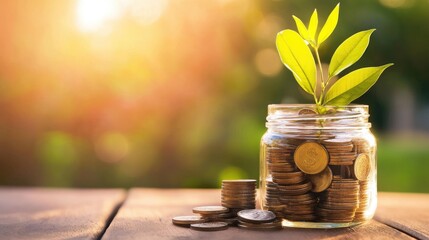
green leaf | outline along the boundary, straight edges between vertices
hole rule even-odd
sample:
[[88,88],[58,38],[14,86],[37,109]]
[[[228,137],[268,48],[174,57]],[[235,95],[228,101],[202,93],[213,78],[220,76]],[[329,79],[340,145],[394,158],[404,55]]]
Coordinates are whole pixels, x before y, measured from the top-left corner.
[[310,40],[314,43],[315,43],[316,37],[315,38],[316,34],[318,25],[318,18],[317,9],[315,9],[310,19],[308,30],[310,38]]
[[340,5],[339,2],[330,14],[327,19],[319,34],[317,44],[319,45],[322,43],[331,35],[335,28],[337,24],[339,16],[339,9]]
[[370,30],[362,31],[357,33],[353,35],[347,39],[337,48],[332,57],[329,66],[329,77],[336,76],[345,69],[350,66],[356,62],[361,58],[369,44],[371,34],[376,30],[371,28]]
[[387,64],[382,66],[362,68],[354,71],[346,75],[333,84],[326,94],[324,104],[322,105],[332,105],[339,106],[346,105],[350,103],[364,94],[369,88],[373,86],[380,76],[385,69],[389,67],[394,64]]
[[294,16],[292,16],[295,21],[297,28],[298,31],[302,38],[306,40],[310,40],[310,35],[306,27],[302,21],[297,17],[293,15]]
[[292,72],[296,80],[301,87],[307,92],[314,95],[316,80],[316,65],[311,51],[304,41],[304,39],[296,32],[292,30],[287,29],[278,33],[276,39],[276,44],[281,60],[286,67]]

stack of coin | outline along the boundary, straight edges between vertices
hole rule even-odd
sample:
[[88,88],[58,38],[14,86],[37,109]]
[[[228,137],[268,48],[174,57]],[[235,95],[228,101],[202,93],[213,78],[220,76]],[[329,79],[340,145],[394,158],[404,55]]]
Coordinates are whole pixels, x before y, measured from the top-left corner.
[[256,180],[250,179],[242,179],[240,180],[223,180],[222,184],[221,195],[221,200],[222,206],[229,208],[233,211],[237,212],[238,211],[244,209],[254,209],[256,201]]
[[202,220],[203,218],[204,222],[226,222],[230,225],[235,225],[237,222],[235,216],[236,218],[236,213],[227,208],[222,206],[200,206],[202,207],[197,207],[193,208],[193,213],[201,214],[200,215]]
[[266,188],[265,203],[264,208],[273,212],[277,214],[280,214],[284,207],[284,205],[279,201],[280,193],[278,188],[278,184],[275,183],[271,181],[266,181],[266,185],[265,190]]
[[360,189],[359,206],[355,213],[354,221],[359,222],[365,221],[368,216],[365,216],[365,213],[369,207],[371,199],[370,198],[370,194],[369,183],[368,179],[371,173],[372,169],[370,158],[371,154],[371,150],[369,142],[364,139],[358,138],[353,140],[354,148],[358,155],[354,163],[353,170],[353,175],[355,179],[359,180]]
[[329,165],[352,165],[357,156],[356,151],[354,148],[354,145],[351,139],[347,139],[336,138],[332,139],[324,140],[323,143],[325,147],[329,153],[330,157],[329,158],[330,160]]
[[315,211],[315,207],[317,203],[317,196],[310,192],[305,194],[295,195],[283,195],[280,199],[285,205],[282,216],[287,219],[293,221],[311,221],[316,219]]
[[266,152],[266,156],[267,160],[271,163],[286,163],[292,160],[293,156],[293,152],[296,146],[288,144],[280,144],[282,145],[272,146],[267,146]]
[[318,220],[329,222],[352,222],[355,216],[355,212],[359,205],[359,199],[360,189],[358,180],[350,179],[345,179],[340,176],[333,176],[331,186],[320,195],[319,203],[316,209],[317,215],[321,218]]
[[358,154],[363,153],[369,153],[371,151],[369,142],[367,140],[360,138],[355,138],[354,140],[353,138],[354,148],[354,149]]
[[370,200],[369,187],[369,182],[367,181],[362,181],[358,184],[360,185],[359,198],[359,206],[355,213],[354,220],[358,222],[365,221],[365,213],[366,211],[369,207]]
[[304,140],[300,138],[289,138],[287,144],[282,144],[281,147],[267,147],[267,158],[269,173],[272,179],[272,183],[267,182],[266,208],[273,211],[279,216],[292,220],[302,221],[313,220],[315,219],[314,206],[317,202],[316,196],[310,193],[312,186],[303,172],[297,168],[296,161],[294,161],[294,157],[295,149],[299,146],[301,146]]
[[254,209],[249,210],[243,210],[237,213],[239,222],[238,225],[241,228],[260,230],[277,230],[282,229],[282,224],[280,219],[278,219],[274,213],[270,211]]

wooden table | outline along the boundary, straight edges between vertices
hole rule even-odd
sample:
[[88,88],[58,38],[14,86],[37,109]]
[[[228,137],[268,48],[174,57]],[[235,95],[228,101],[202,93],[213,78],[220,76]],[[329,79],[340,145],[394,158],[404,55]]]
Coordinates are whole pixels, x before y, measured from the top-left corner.
[[375,218],[368,223],[353,228],[333,229],[302,229],[286,228],[280,231],[268,232],[261,232],[230,227],[228,230],[215,232],[201,232],[175,226],[171,222],[171,218],[178,215],[189,215],[193,206],[220,204],[220,191],[216,189],[132,189],[128,191],[121,189],[58,189],[36,188],[0,188],[0,239],[229,239],[233,240],[244,239],[322,239],[429,239],[429,194],[379,193],[379,205]]

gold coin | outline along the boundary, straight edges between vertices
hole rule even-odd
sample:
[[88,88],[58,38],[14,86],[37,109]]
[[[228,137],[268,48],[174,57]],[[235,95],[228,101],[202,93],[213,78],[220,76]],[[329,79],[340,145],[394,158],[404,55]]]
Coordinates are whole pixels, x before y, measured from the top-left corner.
[[310,174],[315,174],[319,173],[325,169],[328,163],[329,158],[328,153],[325,148],[321,145],[315,142],[307,142],[298,146],[294,154],[294,160],[298,168],[305,173]]
[[332,172],[330,168],[328,167],[326,167],[321,173],[312,175],[307,175],[307,176],[312,183],[312,191],[315,192],[321,192],[325,190],[330,186],[332,179]]
[[362,181],[367,180],[371,170],[370,161],[370,160],[367,154],[360,154],[356,159],[354,165],[354,172],[357,179]]

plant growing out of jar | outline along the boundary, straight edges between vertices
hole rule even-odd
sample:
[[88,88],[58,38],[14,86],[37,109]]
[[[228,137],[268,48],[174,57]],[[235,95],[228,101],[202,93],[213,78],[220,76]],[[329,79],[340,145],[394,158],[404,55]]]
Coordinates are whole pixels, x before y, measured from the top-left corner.
[[297,17],[293,15],[298,31],[287,29],[277,33],[276,44],[281,60],[290,71],[303,90],[313,96],[315,104],[272,104],[268,106],[267,129],[261,140],[260,169],[260,202],[263,209],[273,211],[282,221],[282,226],[309,228],[327,228],[348,227],[363,223],[373,217],[377,203],[377,172],[376,155],[377,147],[375,138],[370,129],[368,105],[349,104],[365,93],[379,78],[383,71],[393,64],[387,64],[375,67],[367,67],[355,70],[341,76],[344,71],[360,59],[368,46],[373,29],[358,32],[345,40],[333,53],[326,74],[318,51],[335,29],[338,21],[340,4],[333,9],[320,31],[317,10],[314,11],[307,26]]
[[316,108],[319,113],[323,114],[326,110],[325,106],[329,105],[338,107],[347,105],[361,96],[373,86],[379,78],[383,71],[394,64],[391,63],[375,67],[367,67],[355,70],[341,77],[335,81],[341,73],[355,63],[361,58],[368,46],[371,34],[376,30],[374,29],[364,30],[351,36],[341,43],[332,56],[329,65],[327,74],[323,71],[321,59],[319,53],[319,49],[334,31],[338,23],[340,3],[337,5],[328,17],[324,25],[319,29],[319,21],[317,11],[315,8],[307,27],[298,17],[293,15],[298,31],[287,29],[278,33],[276,39],[276,45],[282,62],[292,73],[295,79],[304,91],[312,95],[316,104]]

